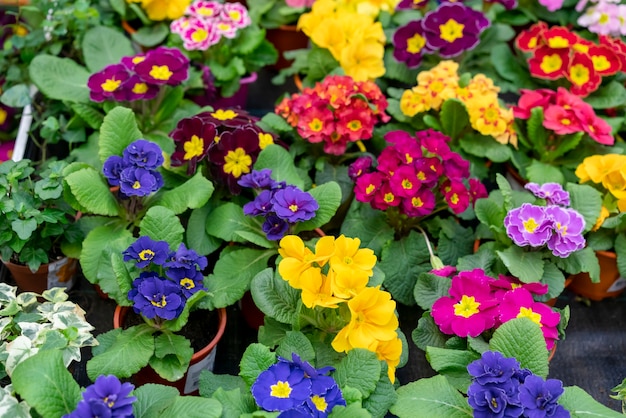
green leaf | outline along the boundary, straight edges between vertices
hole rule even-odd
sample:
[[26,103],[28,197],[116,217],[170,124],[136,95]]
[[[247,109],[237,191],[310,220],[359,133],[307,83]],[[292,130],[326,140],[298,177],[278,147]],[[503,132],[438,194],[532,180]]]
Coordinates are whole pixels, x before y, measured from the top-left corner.
[[545,378],[548,374],[548,351],[546,347],[546,342],[542,332],[540,326],[528,318],[521,317],[507,321],[496,329],[489,343],[491,350],[500,352],[506,357],[514,357],[519,361],[522,368],[528,368],[535,374]]
[[491,49],[491,62],[499,75],[505,79],[514,83],[521,88],[526,88],[530,89],[535,88],[534,84],[526,69],[520,65],[509,45],[505,43],[495,45]]
[[372,417],[371,413],[367,410],[360,406],[358,402],[353,402],[355,403],[350,403],[346,406],[336,405],[333,409],[331,413],[328,417],[331,418],[370,418]]
[[250,414],[257,411],[258,407],[252,395],[245,387],[227,390],[219,386],[212,396],[213,398],[221,403],[223,409],[222,418],[239,418],[246,414]]
[[158,196],[155,203],[173,210],[176,214],[180,214],[189,209],[194,209],[199,208],[205,205],[213,193],[214,189],[212,182],[202,175],[200,171],[181,185],[173,189],[167,190]]
[[503,204],[495,201],[491,197],[486,199],[480,199],[475,202],[475,212],[476,216],[481,223],[489,227],[494,232],[504,232],[504,219],[506,215],[506,212],[503,207]]
[[132,110],[121,106],[117,106],[110,111],[105,117],[100,129],[99,146],[99,154],[100,162],[104,163],[108,157],[114,155],[121,156],[124,150],[129,144],[143,136],[137,126],[135,116]]
[[226,241],[243,242],[248,241],[236,233],[241,231],[259,234],[263,234],[260,225],[254,219],[244,215],[242,207],[232,202],[227,202],[217,207],[207,215],[205,228],[208,234]]
[[319,207],[314,218],[313,219],[296,224],[295,232],[296,234],[302,231],[308,231],[322,226],[329,222],[336,212],[341,203],[342,197],[341,189],[338,183],[331,181],[318,186],[308,191],[316,200],[319,205]]
[[591,248],[587,247],[583,249],[572,253],[566,258],[554,257],[557,266],[568,273],[572,274],[576,274],[580,272],[588,272],[593,283],[598,283],[600,279],[600,268],[598,260],[594,251]]
[[611,81],[611,82],[603,86],[585,98],[585,101],[595,109],[604,109],[626,106],[626,89],[623,84],[617,81]]
[[469,154],[482,158],[486,158],[494,162],[504,162],[511,159],[511,149],[508,145],[499,143],[492,137],[475,134],[468,134],[459,138],[459,144],[462,150]]
[[262,344],[256,343],[252,343],[247,347],[242,356],[240,364],[240,375],[249,387],[255,382],[259,374],[260,374],[276,362],[276,354],[270,351],[268,347]]
[[428,346],[444,348],[447,338],[440,330],[438,326],[435,324],[433,319],[429,312],[424,312],[418,322],[418,327],[412,331],[412,339],[416,346],[422,350],[425,351]]
[[339,363],[334,374],[335,379],[340,387],[344,387],[348,386],[359,390],[363,397],[368,397],[374,390],[381,374],[381,361],[377,359],[376,354],[366,349],[354,348],[348,352],[345,358]]
[[390,412],[401,418],[411,418],[415,417],[416,411],[428,411],[428,418],[465,418],[472,417],[473,413],[472,409],[467,402],[466,398],[453,387],[444,376],[438,376],[422,379],[412,382],[397,389],[398,398],[395,404],[390,408]]
[[158,23],[153,25],[140,27],[136,32],[132,34],[132,39],[139,44],[146,47],[153,47],[157,46],[163,42],[167,37],[169,33],[169,26],[162,23]]
[[397,399],[397,395],[394,386],[389,379],[387,373],[381,373],[380,380],[377,382],[375,390],[371,393],[369,397],[364,400],[363,405],[371,414],[373,418],[382,418],[386,417],[389,409],[395,402]]
[[181,379],[188,370],[190,361],[194,351],[189,340],[184,336],[171,333],[162,333],[154,338],[154,355],[150,360],[149,364],[160,376],[169,381],[176,381]]
[[559,168],[555,166],[543,163],[534,159],[526,169],[526,176],[528,181],[533,182],[540,184],[550,182],[554,182],[558,183],[563,184],[565,180],[563,174]]
[[538,282],[543,275],[544,269],[544,261],[542,258],[542,254],[538,252],[532,252],[526,251],[522,248],[517,246],[511,246],[502,251],[497,251],[498,255],[509,271],[514,276],[520,279],[522,282],[527,283]]
[[241,391],[245,391],[248,389],[245,383],[241,377],[227,374],[215,374],[209,370],[202,370],[199,379],[199,392],[202,397],[212,397],[214,393],[220,388],[226,391],[230,391],[234,389],[241,389]]
[[120,63],[122,57],[136,55],[131,42],[123,33],[110,27],[102,26],[96,26],[86,31],[82,43],[82,49],[86,66],[93,73],[98,72],[108,65]]
[[451,384],[461,391],[466,392],[468,387],[471,382],[471,379],[467,371],[468,364],[479,358],[478,354],[470,351],[435,347],[426,347],[426,356],[432,368],[439,373],[447,377]]
[[186,235],[186,241],[190,248],[195,249],[200,255],[206,255],[214,252],[220,247],[223,241],[208,234],[205,229],[206,219],[212,208],[209,204],[191,211],[187,223],[187,227],[185,231]]
[[373,209],[369,204],[359,202],[355,199],[352,203],[341,226],[341,234],[351,237],[359,237],[361,241],[362,246],[372,249],[376,254],[380,254],[384,246],[394,238],[394,230],[386,223],[386,216],[384,212]]
[[70,106],[73,111],[84,121],[88,124],[91,129],[99,130],[101,126],[104,119],[104,114],[90,105],[82,103],[72,103]]
[[616,254],[617,265],[621,277],[626,277],[626,236],[621,234],[616,237],[614,250]]
[[118,216],[121,210],[115,197],[102,177],[100,173],[93,168],[88,167],[77,171],[73,172],[65,177],[65,181],[69,186],[72,194],[78,203],[84,208],[87,213],[91,214],[107,216]]
[[310,362],[314,362],[316,354],[310,341],[305,334],[299,331],[288,331],[285,337],[281,341],[276,350],[276,354],[286,359],[292,360],[292,354],[295,353],[299,355],[303,360]]
[[585,227],[584,231],[590,231],[593,227],[600,214],[602,206],[602,195],[598,190],[591,186],[572,183],[566,183],[565,189],[570,193],[571,208],[579,212],[585,220]]
[[585,418],[589,417],[606,418],[623,418],[624,415],[608,408],[597,401],[590,395],[578,386],[570,386],[564,388],[564,392],[559,399],[558,403],[570,412],[572,418]]
[[178,418],[182,417],[189,418],[220,418],[222,414],[222,405],[218,400],[205,398],[194,396],[180,396],[182,397],[177,397],[171,405],[158,416],[161,418]]
[[17,84],[7,89],[1,94],[0,98],[0,102],[10,107],[22,108],[31,103],[30,88],[25,84]]
[[292,287],[269,267],[255,276],[252,281],[250,287],[251,293],[256,306],[264,313],[282,323],[291,324],[296,320],[298,313],[298,306],[300,302],[300,292]]
[[161,413],[179,397],[179,392],[175,387],[153,384],[146,384],[136,387],[132,393],[137,399],[133,405],[133,412],[136,417],[154,417],[161,416]]
[[[207,302],[209,309],[219,308],[229,306],[241,299],[246,290],[250,289],[250,284],[254,277],[265,268],[270,257],[276,253],[273,251],[245,248],[234,250],[220,257],[215,266],[213,273],[208,276],[204,282],[208,290],[209,296]],[[202,301],[201,307],[207,307]]]
[[414,290],[414,296],[417,303],[422,309],[427,310],[431,309],[435,301],[444,296],[448,296],[448,292],[451,285],[451,281],[450,279],[425,272],[419,275]]
[[291,125],[289,125],[285,119],[275,113],[266,113],[257,124],[260,128],[267,131],[271,131],[280,133],[285,132],[291,132],[293,129]]
[[33,233],[38,227],[37,222],[33,217],[28,219],[17,219],[11,222],[11,228],[17,235],[21,240],[29,240]]
[[170,249],[175,251],[183,240],[184,229],[178,217],[173,211],[168,208],[161,206],[152,206],[146,213],[139,224],[141,236],[148,236],[156,241],[165,241],[170,245]]
[[[153,335],[155,329],[146,325],[138,325],[118,332],[114,341],[105,351],[95,355],[87,363],[87,374],[93,382],[100,374],[113,374],[121,378],[126,378],[131,376],[147,365],[155,350],[155,343]],[[100,342],[101,335],[98,339]]]
[[29,65],[29,74],[33,82],[42,93],[47,97],[51,99],[73,102],[79,102],[88,103],[90,100],[87,82],[90,74],[86,69],[69,58],[60,58],[55,56],[44,54],[36,55]]
[[272,172],[271,178],[277,181],[284,181],[288,184],[296,186],[302,190],[304,187],[304,182],[299,175],[294,163],[293,158],[285,148],[279,145],[271,144],[264,148],[260,153],[254,165],[254,170],[260,170],[264,168],[270,168]]
[[443,132],[454,140],[469,124],[469,116],[465,106],[459,99],[448,99],[443,104],[440,113],[440,119]]
[[43,350],[36,354],[22,361],[14,370],[11,377],[13,388],[20,396],[44,418],[56,418],[72,412],[81,398],[80,388],[71,374],[64,365],[62,350]]

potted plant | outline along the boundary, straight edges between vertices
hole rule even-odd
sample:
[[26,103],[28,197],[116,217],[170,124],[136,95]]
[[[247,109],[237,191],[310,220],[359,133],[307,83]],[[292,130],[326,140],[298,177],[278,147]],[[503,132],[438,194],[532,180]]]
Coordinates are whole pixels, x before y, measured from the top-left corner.
[[84,235],[76,223],[77,213],[65,200],[63,184],[64,178],[63,171],[68,165],[63,161],[53,161],[40,168],[30,160],[14,161],[10,160],[0,164],[0,209],[2,216],[0,223],[0,253],[3,263],[9,270],[21,289],[40,293],[51,287],[69,287],[73,286],[77,265],[76,259],[80,251],[80,245]]
[[172,41],[174,45],[187,52],[193,64],[208,69],[205,78],[205,95],[216,91],[218,95],[208,103],[220,107],[231,107],[237,105],[243,108],[247,97],[244,89],[238,102],[234,104],[234,99],[229,103],[214,103],[217,98],[229,98],[236,94],[244,81],[253,82],[256,78],[256,71],[267,65],[275,63],[278,57],[277,51],[265,37],[265,31],[249,18],[247,7],[237,2],[230,3],[208,2],[196,0],[188,8],[185,15],[173,21],[170,27],[173,34]]

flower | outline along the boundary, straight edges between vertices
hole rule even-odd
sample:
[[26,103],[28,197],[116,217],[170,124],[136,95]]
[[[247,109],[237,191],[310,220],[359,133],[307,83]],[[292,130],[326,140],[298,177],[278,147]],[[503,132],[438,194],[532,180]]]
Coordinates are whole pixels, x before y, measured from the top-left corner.
[[127,3],[141,3],[141,6],[145,11],[149,19],[153,21],[157,21],[170,20],[178,18],[182,15],[187,7],[188,7],[191,0],[173,0],[169,1],[163,0],[126,0]]
[[525,246],[530,245],[534,247],[538,247],[546,244],[552,235],[553,229],[552,219],[547,215],[544,207],[533,205],[528,203],[524,203],[518,208],[511,210],[504,219],[504,224],[506,228],[507,234],[514,242],[517,246]]
[[145,318],[152,319],[158,317],[166,320],[170,320],[179,316],[184,307],[184,301],[181,290],[176,284],[169,280],[163,278],[152,272],[142,272],[137,279],[132,282],[132,288],[128,293],[128,299],[133,300],[133,308],[136,313],[141,313]]
[[539,376],[533,375],[525,377],[524,384],[519,387],[520,402],[524,408],[525,416],[535,418],[546,417],[565,418],[570,416],[569,412],[562,406],[557,403],[558,398],[564,393],[563,385],[561,381],[557,379],[549,379],[545,380]]
[[163,265],[166,259],[169,257],[170,253],[168,244],[164,241],[155,241],[147,236],[142,236],[137,239],[128,249],[123,252],[124,257],[124,261],[134,260],[138,261],[136,265],[137,267],[142,268],[146,267],[151,263],[158,265]]
[[101,375],[96,378],[94,383],[86,388],[83,393],[81,399],[72,413],[64,415],[63,418],[84,418],[98,416],[116,418],[128,418],[133,416],[133,403],[138,399],[134,396],[129,396],[134,389],[134,385],[130,383],[122,383],[115,375]]

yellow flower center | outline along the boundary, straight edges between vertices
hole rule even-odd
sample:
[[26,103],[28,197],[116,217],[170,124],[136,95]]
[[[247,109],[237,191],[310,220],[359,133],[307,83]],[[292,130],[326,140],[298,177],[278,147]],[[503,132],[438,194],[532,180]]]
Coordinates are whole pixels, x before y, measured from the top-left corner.
[[133,189],[137,189],[141,188],[141,185],[139,181],[137,180],[133,183],[132,187]]
[[349,129],[353,131],[357,131],[361,129],[362,127],[361,121],[359,120],[353,120],[347,123],[348,130]]
[[343,259],[344,264],[350,265],[351,263],[352,265],[353,259],[351,257],[347,256]]
[[572,82],[578,85],[582,85],[586,83],[590,80],[590,73],[589,69],[585,66],[580,64],[574,64],[570,69],[570,75]]
[[541,62],[540,67],[543,72],[547,74],[557,71],[562,67],[563,63],[561,57],[557,54],[548,55],[544,56]]
[[213,16],[214,14],[214,9],[212,8],[205,7],[201,7],[196,9],[197,13],[202,16],[209,17]]
[[365,190],[367,194],[371,194],[375,189],[376,188],[375,185],[371,184],[367,186]]
[[137,64],[145,60],[145,56],[135,56],[137,57],[133,57],[131,61],[132,61],[133,64]]
[[394,201],[395,197],[393,194],[394,193],[386,193],[384,196],[384,201],[388,203],[390,203]]
[[588,52],[589,48],[589,46],[581,43],[576,43],[572,46],[575,51],[580,52],[585,54]]
[[537,37],[532,37],[528,42],[528,47],[531,48],[535,48],[537,45]]
[[221,120],[227,120],[232,119],[238,116],[236,112],[231,109],[223,110],[225,109],[218,109],[218,110],[210,114],[215,118]]
[[297,204],[291,204],[289,207],[289,208],[293,213],[297,212],[299,208]]
[[599,71],[603,71],[609,69],[611,65],[609,60],[603,55],[600,55],[596,56],[591,56],[593,64],[595,70]]
[[166,64],[161,66],[154,65],[149,73],[151,77],[152,77],[157,80],[169,80],[173,74],[173,73]]
[[562,225],[558,222],[556,222],[556,229],[560,231],[563,236],[565,236],[567,233],[567,225]]
[[236,178],[239,178],[242,174],[250,172],[250,168],[252,164],[252,158],[247,154],[243,148],[239,147],[233,151],[229,151],[225,158],[225,164],[223,170],[225,173],[230,174]]
[[410,154],[406,153],[405,154],[405,161],[408,165],[409,164],[413,162],[413,158]]
[[519,312],[517,316],[517,318],[524,317],[528,318],[541,327],[542,326],[541,321],[541,314],[535,312],[530,308],[521,307]]
[[228,14],[232,20],[237,21],[239,21],[241,18],[241,14],[239,11],[235,10],[231,10]]
[[204,29],[198,28],[200,29],[195,30],[191,35],[191,39],[195,42],[201,42],[207,39],[208,35],[208,32]]
[[189,289],[193,289],[195,286],[195,285],[194,281],[190,279],[185,277],[186,278],[181,279],[179,283],[181,286],[189,290]]
[[133,87],[132,91],[136,94],[143,94],[147,92],[148,90],[148,85],[145,83],[136,83]]
[[154,256],[155,255],[154,251],[153,251],[149,249],[145,249],[141,251],[140,251],[138,255],[141,260],[151,260]]
[[459,201],[460,200],[458,194],[454,193],[450,198],[451,203],[455,204],[456,205]]
[[425,38],[418,34],[416,34],[407,40],[407,52],[414,54],[418,53],[422,50],[426,43],[426,42]]
[[571,123],[570,119],[566,118],[562,118],[564,119],[561,119],[560,123],[565,126],[569,126]]
[[423,202],[420,197],[414,197],[413,199],[412,197],[411,203],[413,206],[414,207],[419,208],[417,207],[422,207],[424,203]]
[[530,218],[522,222],[525,230],[530,233],[534,233],[537,228],[539,225],[534,218]]
[[416,173],[417,178],[422,181],[426,179],[426,177],[425,172],[421,171],[420,171]]
[[280,381],[279,381],[275,384],[270,386],[270,394],[272,397],[281,398],[288,398],[292,390],[288,382]]
[[0,109],[0,125],[4,124],[6,121],[8,114],[8,113],[6,110],[2,109]]
[[203,139],[198,137],[197,135],[192,135],[191,139],[183,144],[183,148],[185,152],[184,159],[189,160],[195,157],[198,157],[202,155],[204,150]]
[[549,47],[554,48],[565,48],[569,46],[569,41],[565,38],[561,36],[554,36],[548,40],[548,43]]
[[156,307],[163,307],[167,305],[165,295],[162,295],[160,301],[151,300],[151,304]]
[[454,305],[454,314],[457,316],[461,316],[465,318],[468,318],[478,313],[479,313],[479,309],[480,303],[476,301],[474,297],[472,296],[463,295],[460,301]]
[[463,37],[463,33],[464,25],[460,23],[453,19],[449,19],[445,24],[439,25],[441,39],[451,43],[458,39]]
[[272,135],[268,133],[264,133],[262,132],[258,134],[259,138],[259,145],[260,149],[264,149],[269,145],[273,144],[274,142]]
[[322,130],[323,126],[323,125],[322,121],[318,118],[314,118],[308,125],[311,130],[315,132],[318,132]]
[[312,395],[311,400],[317,410],[323,412],[327,409],[328,405],[324,397],[321,397],[317,395]]
[[122,80],[108,79],[103,83],[102,82],[101,87],[104,91],[108,92],[112,92],[116,90],[120,85]]
[[403,189],[407,190],[412,189],[413,186],[410,180],[408,179],[403,179],[401,183]]
[[232,26],[229,24],[225,22],[221,22],[217,24],[218,29],[222,32],[226,32],[230,31]]
[[606,13],[601,13],[598,22],[603,25],[608,23],[610,19],[609,15]]

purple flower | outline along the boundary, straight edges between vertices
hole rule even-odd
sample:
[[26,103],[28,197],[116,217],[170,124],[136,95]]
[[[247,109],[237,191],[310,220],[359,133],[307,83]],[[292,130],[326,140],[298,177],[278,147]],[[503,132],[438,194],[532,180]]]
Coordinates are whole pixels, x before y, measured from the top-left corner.
[[90,90],[90,99],[96,102],[102,102],[108,99],[122,100],[126,99],[121,85],[131,76],[126,67],[122,64],[113,64],[106,67],[100,71],[91,75],[87,81],[87,85]]
[[180,50],[176,48],[159,47],[146,52],[145,59],[135,64],[135,70],[140,77],[148,83],[159,85],[165,84],[174,86],[178,85],[187,80],[189,73],[189,60]]
[[284,237],[289,227],[289,223],[281,218],[274,214],[269,214],[266,218],[262,226],[262,230],[266,235],[268,240],[279,240]]
[[264,190],[252,201],[244,205],[243,210],[244,214],[250,216],[257,216],[261,215],[266,216],[272,213],[274,205],[273,202],[273,197],[276,191],[270,190]]
[[172,268],[183,268],[191,270],[197,270],[202,271],[207,267],[208,261],[206,257],[199,255],[194,249],[188,249],[182,242],[176,252],[172,255],[171,259],[164,264],[165,267]]
[[433,52],[427,44],[421,20],[411,21],[405,25],[398,28],[393,36],[393,42],[394,48],[393,53],[394,57],[397,61],[405,63],[407,67],[412,68],[418,67],[421,64],[423,55],[428,54]]
[[82,398],[77,405],[76,409],[72,413],[64,415],[63,418],[80,418],[103,417],[120,418],[133,417],[133,404],[137,398],[129,395],[133,391],[134,387],[131,383],[121,383],[119,379],[113,375],[101,375],[96,378],[95,383],[87,387],[82,394]]
[[142,139],[140,139],[133,142],[126,147],[123,153],[123,158],[126,163],[134,166],[144,168],[148,170],[155,170],[163,164],[164,160],[161,148],[155,143]]
[[185,298],[189,298],[195,293],[201,290],[207,290],[203,285],[204,276],[203,276],[202,272],[195,269],[175,268],[171,268],[167,270],[166,275],[178,283]]
[[103,173],[107,179],[108,183],[112,186],[118,186],[120,183],[120,174],[122,170],[126,167],[121,156],[113,155],[106,159],[103,165]]
[[525,204],[508,212],[504,220],[507,234],[517,246],[525,246],[530,245],[534,247],[538,247],[547,243],[552,234],[552,220],[546,213],[546,208],[527,203],[523,203]]
[[527,377],[524,383],[520,388],[520,400],[524,410],[524,416],[530,418],[542,418],[546,417],[563,418],[570,417],[570,413],[557,403],[558,398],[564,393],[562,382],[556,379],[551,379],[545,380],[538,376],[532,375]]
[[274,210],[277,216],[284,220],[292,223],[309,220],[315,216],[315,212],[319,207],[317,201],[307,192],[301,190],[295,186],[287,186],[286,188],[278,190],[274,195]]
[[428,0],[402,0],[396,5],[396,10],[405,10],[418,9],[427,6],[428,2]]
[[521,417],[523,410],[519,400],[519,382],[510,379],[507,383],[482,385],[476,382],[472,383],[469,387],[467,392],[469,405],[473,408],[474,418],[492,418],[497,417],[502,418],[507,417]]
[[251,387],[251,392],[257,404],[266,411],[286,411],[304,405],[306,401],[310,398],[311,390],[311,380],[307,378],[305,373],[301,367],[289,362],[279,361],[261,373]]
[[559,183],[545,183],[542,185],[535,183],[526,183],[525,188],[533,193],[537,197],[545,199],[548,205],[555,205],[570,206],[570,199],[569,192],[565,191]]
[[141,236],[123,252],[124,257],[124,261],[137,260],[136,266],[139,268],[144,268],[153,263],[157,265],[162,265],[170,255],[170,251],[168,243],[165,241],[155,241],[147,236]]
[[261,170],[252,170],[250,173],[242,175],[238,181],[238,184],[243,187],[251,188],[256,189],[274,189],[281,184],[271,178],[272,170],[270,169],[263,169]]
[[[153,99],[159,93],[159,86],[147,83],[136,74],[132,74],[122,85],[120,95],[123,94],[123,100],[127,101],[148,100]],[[117,100],[122,100],[121,97],[116,97]]]
[[520,368],[519,362],[514,358],[506,358],[499,352],[487,351],[482,354],[481,359],[474,361],[467,366],[468,372],[472,376],[474,381],[482,385],[489,383],[503,383],[511,379]]
[[134,302],[133,307],[134,311],[149,319],[159,317],[168,320],[177,318],[183,311],[185,302],[180,287],[171,281],[160,277],[155,272],[142,272],[139,277],[133,281],[132,288],[128,293],[128,299]]
[[163,179],[160,173],[155,171],[142,168],[126,167],[120,172],[120,192],[127,196],[146,196],[160,189],[163,185]]
[[456,56],[467,50],[472,49],[478,44],[481,32],[489,26],[489,22],[482,13],[460,3],[456,3],[444,2],[435,10],[429,12],[423,17],[422,24],[426,36],[427,46],[431,49],[438,52],[441,57],[448,58]]
[[567,258],[571,253],[579,250],[585,247],[586,241],[582,235],[585,225],[584,217],[574,209],[557,206],[550,206],[545,208],[546,215],[552,220],[554,232],[546,244],[556,257]]
[[372,167],[372,157],[359,157],[349,166],[348,171],[348,175],[352,181],[354,181],[363,174],[369,172]]

